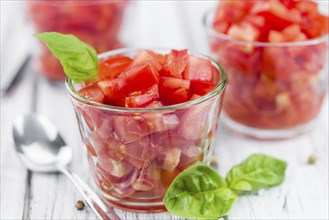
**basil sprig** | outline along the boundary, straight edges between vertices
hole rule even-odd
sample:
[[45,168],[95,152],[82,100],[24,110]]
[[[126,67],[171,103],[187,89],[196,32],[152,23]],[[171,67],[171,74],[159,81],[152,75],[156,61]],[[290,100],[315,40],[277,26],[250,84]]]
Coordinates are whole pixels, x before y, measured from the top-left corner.
[[81,41],[76,37],[72,35],[61,34],[56,32],[45,32],[45,33],[33,35],[37,38],[44,42],[53,54],[61,63],[67,76],[77,83],[86,80],[91,80],[96,78],[98,73],[98,61],[97,54],[94,48]]
[[163,201],[168,211],[173,214],[184,218],[203,219],[211,219],[223,217],[229,212],[235,201],[238,197],[237,193],[241,195],[254,192],[262,188],[269,188],[281,184],[284,179],[284,175],[287,163],[269,156],[258,154],[254,154],[241,163],[232,168],[225,179],[215,170],[203,163],[198,163],[188,168],[176,177],[168,189]]

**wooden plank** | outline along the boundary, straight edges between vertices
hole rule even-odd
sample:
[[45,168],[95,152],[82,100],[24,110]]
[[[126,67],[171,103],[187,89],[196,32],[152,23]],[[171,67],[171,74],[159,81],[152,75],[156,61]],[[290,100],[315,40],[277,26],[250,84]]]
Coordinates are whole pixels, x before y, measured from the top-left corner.
[[7,97],[1,97],[1,173],[1,204],[0,219],[21,219],[28,211],[29,207],[24,204],[29,197],[29,187],[27,183],[29,178],[27,170],[19,160],[16,154],[12,137],[12,123],[17,115],[29,113],[32,107],[31,104],[31,100],[33,96],[33,74],[29,71],[23,78],[11,95]]
[[[245,196],[239,199],[231,211],[229,218],[232,219],[328,219],[328,187],[328,103],[326,102],[320,117],[320,123],[315,131],[297,138],[285,141],[268,142],[264,141],[255,141],[237,136],[231,133],[221,126],[219,132],[219,143],[216,148],[216,152],[219,162],[219,172],[225,176],[231,167],[245,159],[249,155],[255,153],[262,153],[280,158],[288,162],[285,182],[281,186],[267,190],[262,190],[259,195]],[[311,154],[315,154],[318,159],[315,165],[310,165],[306,162]]]
[[[82,197],[69,180],[64,176],[60,174],[52,174],[48,175],[44,174],[33,174],[31,184],[31,192],[32,198],[30,215],[32,219],[96,219],[94,213],[83,211],[77,211],[75,207],[76,200],[82,200]],[[84,147],[82,144],[74,112],[68,96],[63,84],[54,85],[40,78],[38,95],[37,112],[44,115],[52,121],[59,130],[68,145],[72,147],[73,153],[73,159],[70,165],[72,170],[74,170],[84,180],[88,182],[90,181],[89,174],[89,168],[87,164]]]

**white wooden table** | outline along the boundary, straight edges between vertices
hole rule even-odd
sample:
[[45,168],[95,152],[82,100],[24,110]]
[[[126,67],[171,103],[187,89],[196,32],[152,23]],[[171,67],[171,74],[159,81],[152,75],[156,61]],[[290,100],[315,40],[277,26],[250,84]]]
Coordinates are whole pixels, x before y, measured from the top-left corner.
[[[34,111],[44,115],[54,122],[61,132],[67,143],[73,147],[74,157],[71,166],[83,179],[92,185],[89,169],[80,137],[73,109],[63,85],[53,85],[31,71],[27,71],[14,93],[6,97],[1,97],[1,208],[0,219],[97,219],[88,207],[81,211],[76,210],[75,203],[82,198],[72,184],[62,175],[47,175],[32,173],[26,170],[15,155],[12,137],[12,122],[17,115]],[[229,168],[253,153],[265,153],[286,160],[289,164],[286,174],[286,180],[281,186],[268,190],[260,191],[260,195],[246,196],[238,200],[229,214],[229,219],[329,219],[328,206],[328,95],[320,116],[321,121],[318,127],[314,132],[291,140],[274,142],[254,141],[235,136],[220,126],[218,133],[220,142],[215,151],[219,161],[218,169],[221,174],[225,175]],[[216,2],[193,1],[175,2],[168,1],[146,2],[133,2],[134,9],[130,16],[130,23],[124,35],[127,44],[139,47],[153,47],[186,48],[207,53],[207,45],[201,22],[202,15],[205,11],[213,6]],[[18,21],[17,14],[11,14],[10,9],[15,9],[22,3],[18,1],[1,1],[1,76],[2,86],[6,84],[11,76],[29,43],[30,33],[23,28],[24,22]],[[153,214],[139,214],[127,212],[115,209],[122,219],[180,219],[167,213]],[[310,154],[315,154],[318,159],[314,165],[308,165],[307,161]]]

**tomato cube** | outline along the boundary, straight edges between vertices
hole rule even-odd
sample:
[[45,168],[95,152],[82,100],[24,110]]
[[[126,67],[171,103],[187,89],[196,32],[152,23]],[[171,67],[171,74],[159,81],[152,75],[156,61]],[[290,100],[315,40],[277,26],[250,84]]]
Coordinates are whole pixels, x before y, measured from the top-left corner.
[[183,88],[186,90],[189,90],[190,85],[190,81],[188,80],[181,79],[172,77],[160,77],[159,84],[159,92],[161,96],[165,96],[174,92],[178,89]]
[[131,58],[124,56],[113,56],[99,62],[99,70],[98,77],[100,80],[107,79],[114,79],[118,77],[123,71],[125,69],[131,64],[132,60]]
[[202,96],[208,93],[213,89],[217,86],[213,84],[206,81],[207,82],[200,81],[196,81],[192,80],[190,83],[190,94],[196,94]]
[[128,107],[144,107],[149,104],[153,102],[159,98],[158,85],[154,84],[156,85],[154,85],[144,93],[139,93],[135,94],[136,92],[129,96],[125,99],[125,106]]
[[118,91],[127,94],[137,91],[144,90],[146,90],[155,84],[157,84],[159,80],[159,75],[157,71],[150,65],[148,64],[144,64],[142,65],[137,65],[133,67],[129,68],[123,72],[123,74],[119,76],[120,83],[117,84]]
[[179,88],[173,92],[162,97],[162,101],[166,104],[168,105],[172,105],[181,103],[185,102],[189,100],[189,96],[188,91],[184,88]]
[[163,57],[160,55],[155,53],[155,52],[148,50],[139,50],[136,54],[133,59],[133,62],[131,63],[131,67],[148,64],[157,71],[161,70],[162,68]]
[[212,82],[213,80],[213,68],[214,68],[210,60],[205,59],[192,55],[189,56],[189,61],[184,72],[183,73],[183,78],[187,80],[191,80],[206,81]]
[[251,24],[246,22],[244,22],[239,25],[233,24],[228,30],[227,34],[231,37],[238,40],[249,41],[257,41],[260,35],[259,31]]
[[169,54],[166,58],[166,62],[163,68],[164,69],[163,72],[167,72],[169,77],[170,76],[177,78],[182,78],[182,73],[184,70],[188,62],[188,56],[186,48],[185,50],[177,51],[179,50],[171,50]]
[[92,84],[79,90],[79,94],[85,97],[86,98],[96,102],[103,103],[104,99],[104,95],[102,91],[96,84]]

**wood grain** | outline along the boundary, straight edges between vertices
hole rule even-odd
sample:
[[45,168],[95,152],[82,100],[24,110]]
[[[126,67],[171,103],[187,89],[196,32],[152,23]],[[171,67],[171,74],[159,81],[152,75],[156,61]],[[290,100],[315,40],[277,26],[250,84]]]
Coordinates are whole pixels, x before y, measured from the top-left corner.
[[[29,112],[35,111],[48,117],[58,127],[67,143],[73,148],[74,156],[70,167],[84,180],[95,188],[91,178],[84,147],[81,141],[73,109],[63,85],[54,85],[39,77],[35,79],[33,74],[29,73],[24,78],[17,91],[9,98],[1,98],[1,208],[0,219],[97,219],[88,207],[81,211],[77,211],[75,207],[75,201],[83,199],[65,176],[57,174],[46,175],[27,172],[15,155],[13,142],[11,136],[11,124],[16,115]],[[289,164],[285,181],[281,186],[268,190],[263,190],[256,195],[241,197],[236,203],[230,213],[228,219],[268,219],[329,219],[328,212],[328,115],[328,97],[326,97],[317,129],[311,133],[291,140],[271,142],[250,140],[236,136],[220,125],[218,132],[218,143],[215,147],[215,153],[218,158],[218,171],[224,176],[232,166],[240,162],[252,153],[262,153],[285,159]],[[142,47],[190,48],[204,53],[208,51],[201,21],[204,12],[214,5],[214,1],[203,1],[202,3],[195,1],[176,2],[172,1],[135,1],[130,20],[131,22],[124,37],[127,44]],[[172,216],[168,213],[150,214],[143,214],[128,212],[116,209],[116,211],[122,219],[152,219],[156,220],[181,219]],[[310,154],[316,155],[317,161],[313,166],[306,163]]]

